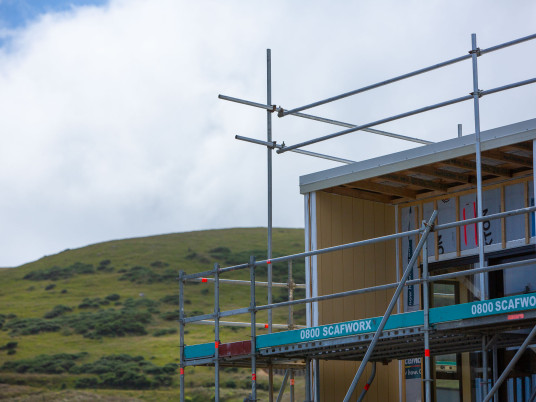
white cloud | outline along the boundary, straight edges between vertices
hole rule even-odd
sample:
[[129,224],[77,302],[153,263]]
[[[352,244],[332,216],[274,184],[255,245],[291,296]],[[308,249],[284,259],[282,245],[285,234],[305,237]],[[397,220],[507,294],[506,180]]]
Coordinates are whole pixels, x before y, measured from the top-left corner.
[[[265,149],[233,140],[235,134],[265,139],[265,112],[218,100],[218,93],[265,102],[265,48],[272,47],[274,103],[291,108],[464,54],[470,47],[470,33],[477,31],[482,48],[532,33],[536,7],[529,0],[513,6],[500,2],[479,1],[468,4],[449,2],[344,1],[332,4],[316,1],[306,3],[227,1],[117,0],[104,7],[84,7],[45,16],[25,28],[10,32],[11,40],[0,52],[0,110],[3,140],[0,149],[0,184],[3,191],[0,208],[2,254],[0,266],[15,265],[67,248],[110,239],[207,228],[266,225]],[[470,63],[465,64],[310,111],[357,124],[465,94],[471,90]],[[302,200],[298,192],[298,175],[337,165],[288,153],[274,156],[274,225],[300,227],[303,221]],[[533,77],[534,42],[479,59],[482,89]],[[466,134],[473,131],[472,106],[468,103],[422,117],[385,125],[384,129],[435,140],[455,136],[457,123],[463,123]],[[533,117],[534,86],[482,101],[482,126],[487,128]],[[361,133],[311,147],[315,150],[352,159],[361,159],[407,147],[405,143]],[[290,144],[339,129],[291,117],[280,119],[274,116],[274,139]]]

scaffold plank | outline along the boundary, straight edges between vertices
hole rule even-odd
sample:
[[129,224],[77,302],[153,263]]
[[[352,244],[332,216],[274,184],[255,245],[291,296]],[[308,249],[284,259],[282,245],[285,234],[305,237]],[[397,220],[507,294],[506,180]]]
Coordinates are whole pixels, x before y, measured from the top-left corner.
[[[297,355],[306,348],[310,350],[317,348],[319,354],[324,353],[328,356],[343,346],[347,341],[341,338],[351,338],[356,342],[367,342],[378,327],[381,317],[376,317],[358,320],[325,325],[303,329],[260,335],[256,337],[256,351],[271,349],[271,353],[280,354]],[[434,308],[430,309],[430,325],[440,327],[443,331],[450,328],[464,330],[459,325],[451,323],[474,319],[475,323],[485,317],[507,314],[505,320],[523,320],[523,311],[536,310],[536,293],[525,294],[494,299]],[[389,319],[384,330],[383,341],[390,339],[389,346],[391,350],[395,347],[397,342],[407,342],[408,346],[416,342],[420,346],[420,341],[412,338],[422,335],[419,328],[423,326],[423,310],[414,312],[392,315]],[[214,342],[185,347],[185,360],[198,359],[214,356]],[[491,327],[495,326],[500,327],[504,320],[488,320],[486,326]],[[469,335],[465,348],[470,348],[473,342]],[[459,341],[463,343],[463,336],[458,335]],[[436,337],[436,342],[442,337]],[[227,354],[232,357],[232,351]]]

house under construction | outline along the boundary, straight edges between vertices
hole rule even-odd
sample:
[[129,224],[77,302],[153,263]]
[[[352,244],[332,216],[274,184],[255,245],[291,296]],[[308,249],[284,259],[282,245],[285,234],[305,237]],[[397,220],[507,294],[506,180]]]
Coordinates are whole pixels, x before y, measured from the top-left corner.
[[[180,274],[181,400],[185,399],[185,367],[202,365],[215,366],[216,401],[219,397],[219,371],[222,366],[250,367],[252,371],[252,399],[256,400],[256,369],[262,368],[306,369],[306,401],[370,400],[379,401],[531,401],[536,399],[536,271],[535,176],[536,119],[480,132],[479,101],[480,97],[536,82],[536,78],[488,90],[478,89],[477,57],[535,38],[536,34],[486,49],[477,48],[474,34],[472,50],[467,55],[290,111],[272,105],[270,91],[266,105],[224,96],[220,98],[268,110],[268,141],[238,138],[268,147],[270,187],[272,150],[282,153],[292,151],[341,161],[343,166],[300,177],[300,191],[304,195],[306,251],[295,255],[271,258],[271,244],[267,259],[224,268],[217,266],[203,273]],[[301,113],[307,109],[469,59],[473,61],[473,90],[472,94],[359,126]],[[463,101],[473,101],[475,116],[475,133],[435,143],[377,130],[373,126]],[[365,130],[422,143],[420,147],[355,163],[306,151],[300,147],[360,130]],[[256,299],[256,267],[297,260],[306,259],[306,299],[264,303]],[[274,113],[309,118],[346,127],[343,131],[287,147],[272,141],[270,117]],[[219,306],[219,285],[227,272],[245,269],[250,271],[250,306],[222,312]],[[270,322],[270,334],[257,335],[257,312],[301,304],[307,305],[307,327],[280,331]],[[187,318],[184,311],[184,284],[189,281],[211,281],[215,288],[214,313]],[[250,314],[251,338],[243,342],[222,343],[219,336],[220,319],[244,313]],[[184,326],[203,320],[214,320],[216,341],[207,344],[184,345]],[[287,284],[274,284],[269,277],[268,286],[296,287],[291,278]]]

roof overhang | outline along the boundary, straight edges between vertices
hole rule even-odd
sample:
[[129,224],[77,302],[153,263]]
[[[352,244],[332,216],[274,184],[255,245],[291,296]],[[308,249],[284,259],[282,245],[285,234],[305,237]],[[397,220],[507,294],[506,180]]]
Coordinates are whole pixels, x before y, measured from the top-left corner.
[[[300,190],[302,194],[321,190],[359,197],[359,193],[379,195],[378,202],[395,202],[427,191],[447,192],[449,188],[463,184],[474,185],[474,171],[471,167],[475,159],[475,135],[471,134],[428,145],[306,175],[300,177]],[[498,176],[509,176],[523,172],[532,171],[532,146],[527,142],[536,139],[536,118],[510,125],[481,132],[481,145],[483,164],[487,169],[483,173],[488,179]],[[354,194],[349,191],[351,183],[356,184]],[[395,174],[404,172],[403,177]],[[468,177],[464,184],[463,177]],[[438,177],[432,174],[438,172]],[[398,194],[394,196],[388,192]]]

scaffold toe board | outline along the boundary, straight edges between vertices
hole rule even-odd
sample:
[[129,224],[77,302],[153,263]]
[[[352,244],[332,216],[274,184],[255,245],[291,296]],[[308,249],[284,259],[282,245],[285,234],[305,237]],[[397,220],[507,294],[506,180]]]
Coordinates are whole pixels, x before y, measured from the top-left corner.
[[[429,320],[432,329],[430,333],[430,350],[432,354],[450,353],[477,350],[481,349],[482,334],[496,335],[496,345],[503,347],[520,345],[526,336],[516,331],[533,327],[536,323],[536,293],[520,295],[434,308],[430,309]],[[361,360],[379,324],[381,317],[351,321],[256,336],[256,354],[261,360],[281,362],[285,360],[302,360],[308,357],[332,360]],[[424,311],[418,311],[393,315],[389,319],[374,353],[372,360],[387,361],[421,356],[424,352]],[[204,365],[211,364],[215,355],[215,347],[214,342],[184,347],[185,365]],[[220,361],[235,365],[247,365],[251,355],[251,343],[247,341],[239,343],[218,345],[227,352],[220,356]]]

